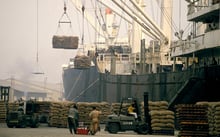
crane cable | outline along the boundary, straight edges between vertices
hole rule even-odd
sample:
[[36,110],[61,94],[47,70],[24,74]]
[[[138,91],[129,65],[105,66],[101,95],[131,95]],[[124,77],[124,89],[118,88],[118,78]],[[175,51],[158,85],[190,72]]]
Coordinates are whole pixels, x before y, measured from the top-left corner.
[[84,50],[84,21],[85,13],[84,15],[85,7],[85,2],[83,0],[82,9],[81,7],[82,13],[82,34],[81,43],[83,46],[83,52]]
[[[71,27],[71,22],[70,18],[67,13],[67,8],[65,0],[64,2],[64,11],[59,20],[59,26],[61,22],[62,23],[69,23]],[[67,16],[68,21],[64,21],[62,20],[65,14],[66,18]]]
[[166,20],[167,20],[167,22],[172,29],[173,27],[173,30],[178,31],[178,28],[173,20],[173,18],[172,20],[168,13],[166,9],[163,7],[160,8],[162,14],[164,15]]
[[[61,16],[58,22],[58,25],[56,33],[58,34],[59,30],[63,31],[62,28],[61,29],[61,24],[69,24],[70,29],[68,29],[72,32],[70,33],[73,33],[72,27],[72,23],[70,18],[67,12],[67,8],[66,1],[64,0],[64,8],[63,9],[64,11]],[[66,17],[66,19],[63,18]],[[61,32],[63,33],[65,32]]]
[[[104,33],[104,37],[107,38],[108,35],[108,32],[106,32],[106,24],[105,22],[102,13],[101,13],[101,10],[100,10],[101,8],[100,5],[96,3],[96,4],[94,8],[95,8],[95,16],[98,22],[98,25],[101,26],[102,29],[101,31],[105,31],[106,33]],[[103,24],[102,24],[100,19],[97,13],[97,10],[96,9],[99,9],[99,15],[102,16],[102,21],[103,21]],[[100,33],[97,33],[100,34]],[[98,8],[97,8],[98,7]],[[100,31],[100,30],[99,30]],[[107,33],[107,34],[106,34]],[[100,36],[100,35],[99,36]],[[107,36],[106,36],[107,35]]]
[[38,21],[39,23],[38,19],[39,21],[38,16],[39,16],[38,13],[39,5],[38,0],[36,1],[37,3],[36,4],[37,8],[36,6],[36,13],[37,11],[36,15],[37,17],[36,18],[36,22],[37,26],[36,29],[37,27],[36,34],[37,32],[36,36],[37,34],[36,38],[37,36],[36,41],[37,47],[36,58],[37,68],[36,72],[32,72],[32,74],[44,74],[44,72],[40,70],[39,61],[39,55],[38,50],[39,42],[38,44],[39,39],[38,41],[39,37],[38,39],[39,32],[38,31],[39,26]]
[[[119,24],[119,28],[118,31],[121,27],[122,21],[122,15],[124,15],[124,11],[121,11],[120,20]],[[115,42],[114,43],[116,44],[118,40],[119,34],[118,32],[117,35],[115,39]],[[125,4],[123,7],[124,9]],[[127,0],[125,0],[125,1],[126,1]]]
[[38,7],[39,9],[38,4],[38,0],[37,1],[37,14],[36,12],[37,16],[37,39],[36,44],[37,42],[37,48],[36,59],[37,65],[38,63],[39,56],[38,58],[39,54],[38,53],[38,43],[39,45],[38,40],[39,38],[38,37],[39,33],[38,35],[39,31],[38,33],[38,19],[39,21],[38,16]]

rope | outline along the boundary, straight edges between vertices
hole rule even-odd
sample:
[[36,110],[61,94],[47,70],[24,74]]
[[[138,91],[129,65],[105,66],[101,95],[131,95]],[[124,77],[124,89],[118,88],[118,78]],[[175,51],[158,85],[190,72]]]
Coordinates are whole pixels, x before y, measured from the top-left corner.
[[78,83],[80,76],[81,78],[82,72],[83,71],[81,71],[77,78],[75,83],[73,85],[70,91],[67,96],[68,99],[73,91],[74,92],[73,90],[77,84]]
[[97,79],[85,89],[82,91],[81,91],[79,95],[72,99],[72,101],[76,101],[77,103],[77,100],[76,99],[81,97],[86,91],[96,83],[97,83],[99,79]]

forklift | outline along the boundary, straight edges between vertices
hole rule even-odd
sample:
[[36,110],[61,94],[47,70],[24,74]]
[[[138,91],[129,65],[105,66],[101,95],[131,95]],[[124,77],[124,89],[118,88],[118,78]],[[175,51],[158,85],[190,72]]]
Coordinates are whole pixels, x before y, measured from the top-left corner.
[[[148,92],[145,92],[144,95],[144,118],[142,118],[140,103],[138,99],[136,98],[123,98],[121,99],[120,108],[118,114],[112,114],[107,116],[107,120],[105,122],[105,131],[108,131],[109,133],[116,134],[119,132],[132,131],[133,131],[139,134],[150,134],[152,133],[151,126],[149,111],[148,104]],[[126,111],[128,107],[127,106],[126,104],[132,104],[132,103],[134,104],[136,115],[137,113],[137,118],[131,115]]]
[[37,128],[39,125],[39,116],[37,112],[38,110],[39,112],[39,104],[36,103],[36,100],[21,101],[20,99],[19,103],[19,107],[15,110],[8,110],[6,119],[6,123],[9,128],[17,127],[18,128],[25,128],[27,126],[34,128]]

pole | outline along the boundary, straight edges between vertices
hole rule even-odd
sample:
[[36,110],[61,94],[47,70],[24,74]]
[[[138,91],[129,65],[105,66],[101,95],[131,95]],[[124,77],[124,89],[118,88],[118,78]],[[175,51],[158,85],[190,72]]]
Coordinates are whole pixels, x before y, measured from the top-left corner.
[[144,92],[144,111],[145,121],[148,125],[149,130],[149,134],[152,134],[151,123],[151,118],[149,114],[149,110],[148,97],[148,92]]

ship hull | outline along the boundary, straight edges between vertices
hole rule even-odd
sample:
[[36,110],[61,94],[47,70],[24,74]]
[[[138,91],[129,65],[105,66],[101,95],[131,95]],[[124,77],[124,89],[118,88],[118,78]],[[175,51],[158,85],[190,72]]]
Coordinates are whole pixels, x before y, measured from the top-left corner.
[[99,74],[95,66],[91,66],[93,67],[82,69],[70,68],[63,70],[63,78],[64,96],[66,100],[68,100],[78,102],[82,101],[83,102],[91,102],[98,101],[99,87]]
[[65,95],[65,99],[77,102],[100,102],[104,101],[112,103],[119,102],[122,97],[132,97],[134,96],[140,98],[142,101],[144,92],[149,92],[149,100],[154,101],[167,101],[173,108],[175,104],[182,103],[194,103],[198,101],[216,101],[220,99],[220,98],[214,95],[218,94],[216,89],[220,89],[220,66],[211,66],[209,67],[204,67],[176,72],[153,73],[149,74],[137,75],[112,75],[108,73],[99,73],[95,67],[93,67],[86,69],[75,69],[71,68],[64,71],[63,79],[64,85]]

